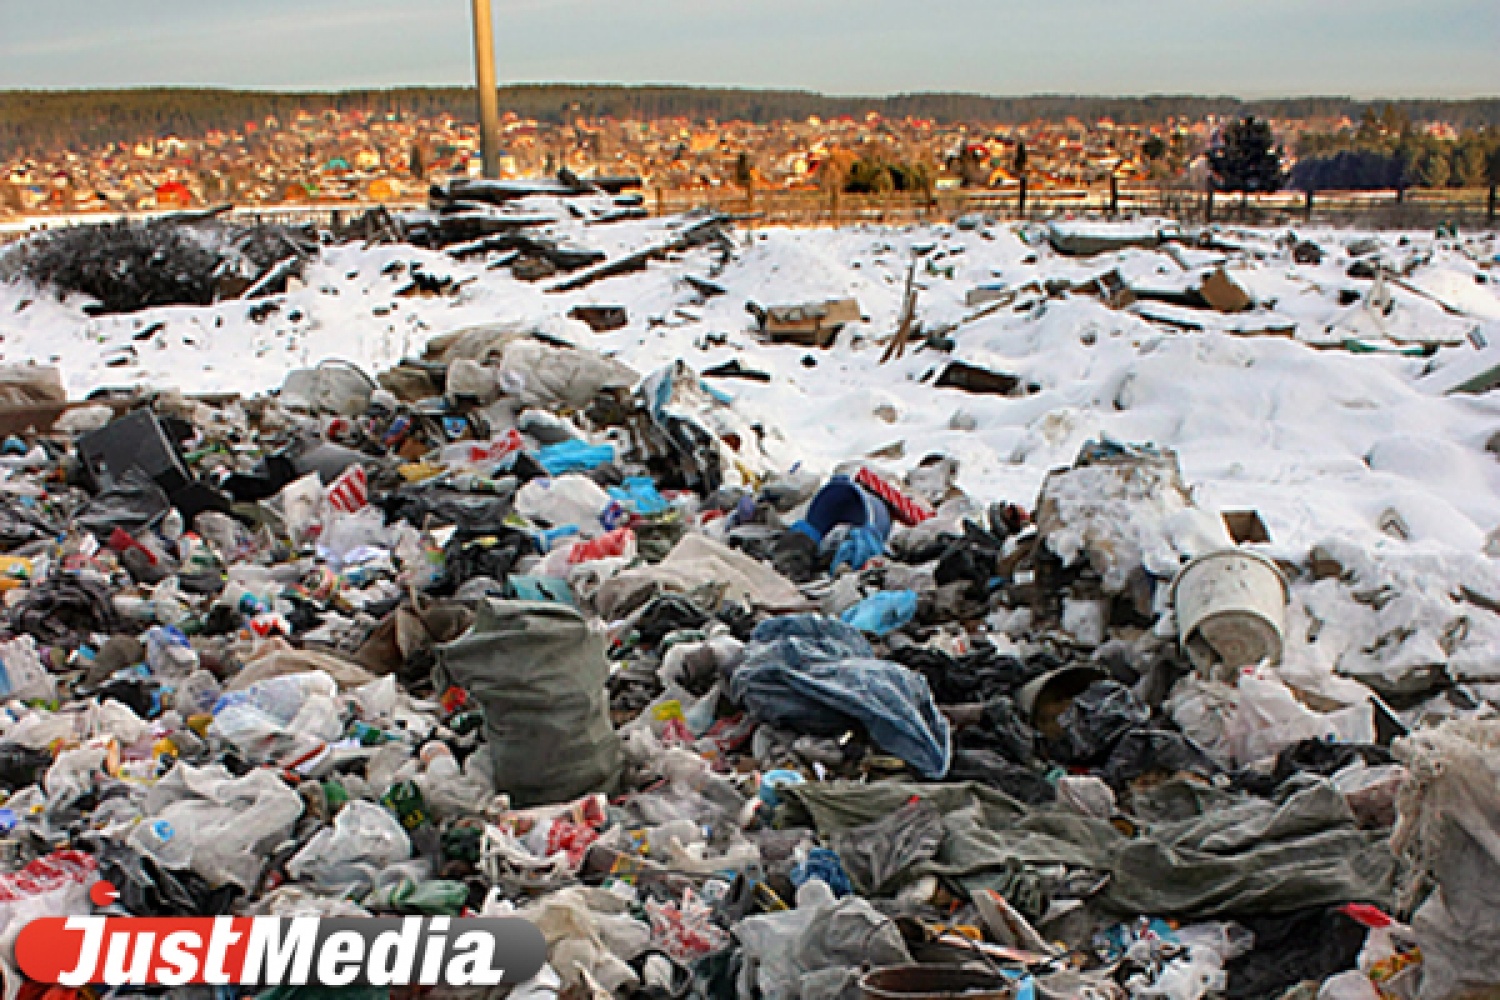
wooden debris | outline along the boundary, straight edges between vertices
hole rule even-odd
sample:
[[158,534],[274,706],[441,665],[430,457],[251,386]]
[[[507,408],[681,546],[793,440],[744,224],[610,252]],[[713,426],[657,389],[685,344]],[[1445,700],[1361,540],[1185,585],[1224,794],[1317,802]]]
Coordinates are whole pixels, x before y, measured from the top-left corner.
[[904,354],[906,345],[910,337],[915,317],[917,294],[915,279],[917,263],[914,258],[909,269],[903,294],[902,308],[896,332],[880,360],[881,365]]
[[1224,313],[1242,312],[1253,308],[1254,300],[1245,290],[1231,279],[1222,267],[1215,270],[1205,277],[1198,292],[1209,307]]
[[1025,393],[1036,392],[1036,386],[1024,385],[1020,377],[1007,373],[993,371],[961,361],[953,360],[947,365],[934,384],[937,388],[954,388],[974,394],[1005,395],[1017,395],[1024,388]]
[[668,239],[632,252],[614,260],[608,260],[597,264],[549,288],[549,292],[563,292],[577,290],[603,279],[644,269],[650,260],[662,258],[671,253],[728,239],[722,229],[727,217],[717,213],[711,213],[698,218],[690,218],[680,231]]
[[568,314],[570,318],[577,319],[587,324],[594,333],[604,333],[625,327],[628,323],[628,313],[626,307],[619,305],[585,305],[581,304],[574,307]]
[[754,303],[748,303],[747,308],[757,319],[761,331],[773,343],[789,343],[820,348],[829,347],[843,327],[862,318],[858,302],[852,298],[763,308]]

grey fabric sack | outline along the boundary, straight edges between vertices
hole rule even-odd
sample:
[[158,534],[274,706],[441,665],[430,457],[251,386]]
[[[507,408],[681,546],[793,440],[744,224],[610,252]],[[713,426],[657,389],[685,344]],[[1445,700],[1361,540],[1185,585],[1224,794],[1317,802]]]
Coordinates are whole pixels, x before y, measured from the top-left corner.
[[609,671],[603,635],[591,629],[576,609],[556,603],[486,599],[479,605],[473,626],[455,641],[438,646],[434,678],[439,692],[455,684],[465,689],[484,708],[486,738],[494,766],[496,790],[508,794],[514,806],[523,807],[564,802],[592,792],[612,792],[619,777],[622,748],[610,721],[606,685]]

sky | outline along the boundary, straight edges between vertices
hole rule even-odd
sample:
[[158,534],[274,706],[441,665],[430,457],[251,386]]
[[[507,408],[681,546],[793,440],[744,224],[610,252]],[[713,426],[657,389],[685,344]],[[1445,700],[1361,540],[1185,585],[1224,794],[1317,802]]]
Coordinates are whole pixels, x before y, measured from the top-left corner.
[[[1500,0],[926,0],[493,0],[500,82],[676,83],[807,89],[833,94],[878,95],[919,91],[955,91],[1003,95],[1201,93],[1260,97],[1315,94],[1358,97],[1467,97],[1500,95]],[[454,0],[0,0],[0,88],[74,88],[158,85],[206,85],[269,89],[333,89],[472,82],[470,3]]]

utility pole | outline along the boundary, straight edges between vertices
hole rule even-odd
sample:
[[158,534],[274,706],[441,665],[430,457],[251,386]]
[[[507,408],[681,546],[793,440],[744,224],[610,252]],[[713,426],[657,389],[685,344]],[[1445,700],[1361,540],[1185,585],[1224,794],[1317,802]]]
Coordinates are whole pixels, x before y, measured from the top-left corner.
[[481,133],[481,151],[484,177],[495,180],[499,174],[499,120],[491,0],[472,0],[476,71]]

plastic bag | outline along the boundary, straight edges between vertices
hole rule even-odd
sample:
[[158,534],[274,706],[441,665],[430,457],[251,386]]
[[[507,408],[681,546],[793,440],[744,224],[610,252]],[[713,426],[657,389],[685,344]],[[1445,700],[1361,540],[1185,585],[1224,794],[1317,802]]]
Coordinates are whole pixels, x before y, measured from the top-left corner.
[[540,928],[548,946],[549,963],[566,986],[584,985],[586,976],[610,993],[638,984],[639,978],[627,962],[645,951],[651,940],[651,927],[629,916],[629,901],[606,890],[574,887],[562,890],[517,913]]
[[403,913],[437,916],[457,916],[466,904],[469,893],[467,885],[462,882],[447,880],[425,880],[401,879],[395,885],[383,888],[366,904],[379,909],[388,909]]
[[284,487],[270,503],[282,519],[289,537],[299,545],[316,538],[320,531],[325,502],[325,490],[317,473],[311,473]]
[[1057,804],[1079,815],[1107,821],[1114,816],[1116,809],[1116,798],[1112,789],[1101,778],[1085,775],[1063,775],[1056,783]]
[[829,887],[815,878],[798,888],[796,910],[747,917],[734,930],[744,947],[746,960],[739,986],[741,997],[751,995],[752,988],[758,988],[764,1000],[797,1000],[815,990],[820,997],[830,990],[841,995],[865,967],[907,964],[912,960],[894,920],[876,911],[866,899],[853,896],[837,901]]
[[338,691],[337,682],[329,674],[319,671],[286,674],[257,681],[243,690],[226,693],[221,699],[218,709],[234,705],[250,705],[285,724],[293,721],[307,699],[317,696],[332,698]]
[[1107,756],[1124,733],[1149,723],[1150,711],[1129,689],[1115,681],[1100,681],[1091,685],[1059,714],[1056,722],[1063,732],[1063,738],[1057,748],[1060,758],[1068,763],[1087,764],[1096,762]]
[[34,699],[51,700],[57,697],[55,681],[42,665],[35,641],[30,635],[24,635],[0,644],[0,699],[30,700]]
[[384,512],[378,507],[367,506],[350,513],[330,511],[323,523],[323,528],[318,537],[317,551],[334,569],[338,569],[348,562],[353,562],[351,555],[362,550],[377,550],[383,555],[390,542],[390,532],[386,529]]
[[607,491],[611,498],[633,513],[643,516],[650,516],[666,513],[669,509],[669,504],[658,490],[653,480],[647,477],[627,477],[621,487],[609,487]]
[[1228,978],[1217,955],[1212,952],[1193,950],[1187,956],[1169,961],[1154,982],[1147,982],[1144,975],[1133,976],[1126,984],[1134,1000],[1201,1000],[1211,992],[1222,992],[1227,986]]
[[612,444],[590,444],[585,441],[574,439],[546,446],[536,452],[538,463],[552,476],[589,470],[615,460],[616,454]]
[[884,540],[874,529],[867,527],[856,527],[849,530],[837,547],[830,571],[836,575],[841,568],[847,567],[856,572],[863,569],[869,562],[883,554],[885,545]]
[[910,590],[878,592],[843,613],[840,619],[861,631],[879,636],[885,636],[907,624],[916,616],[918,605],[918,594]]
[[553,479],[539,479],[529,482],[518,491],[515,498],[515,511],[528,518],[551,526],[578,525],[583,534],[590,536],[603,532],[598,516],[610,505],[609,495],[590,479],[577,475],[564,475]]
[[[97,861],[91,856],[75,850],[62,850],[33,860],[19,871],[0,873],[0,954],[11,957],[16,936],[27,924],[39,918],[90,914],[93,908],[88,899],[88,889],[96,879]],[[20,977],[10,970],[7,983],[19,985]]]
[[1327,714],[1319,713],[1301,704],[1290,689],[1270,671],[1265,669],[1242,673],[1239,682],[1239,705],[1230,728],[1229,737],[1236,761],[1243,766],[1273,757],[1284,748],[1306,739],[1331,739],[1345,742],[1372,743],[1375,737],[1372,708],[1368,705],[1358,705]]
[[754,630],[744,658],[730,679],[730,695],[760,720],[805,735],[840,735],[853,719],[863,724],[875,743],[886,752],[902,758],[926,779],[939,779],[947,773],[952,751],[949,722],[938,710],[924,676],[899,665],[873,658],[871,646],[858,631],[838,620],[812,615],[788,615],[761,622]]
[[153,674],[160,678],[168,680],[185,678],[199,667],[199,658],[185,634],[176,627],[158,626],[149,630],[146,637],[147,662]]
[[425,771],[416,779],[428,808],[436,819],[458,818],[482,812],[495,796],[488,782],[476,774],[475,766],[484,760],[484,755],[476,754],[470,756],[467,770],[460,767],[445,743],[436,742],[424,745],[421,756],[426,763]]
[[345,728],[339,704],[332,698],[325,695],[315,695],[308,698],[296,715],[288,725],[288,730],[300,736],[311,736],[326,741],[337,740],[343,736]]
[[567,548],[567,565],[576,565],[586,562],[614,558],[633,560],[636,552],[636,539],[631,529],[622,527],[591,540],[578,542]]
[[[224,694],[215,706],[211,731],[247,752],[284,733],[299,733],[293,724],[309,700],[316,698],[331,699],[337,692],[337,684],[331,676],[321,672],[309,672],[274,677],[255,682],[245,689]],[[320,725],[327,725],[328,710],[325,706],[316,710],[323,716]]]
[[352,886],[371,886],[378,870],[411,857],[411,846],[407,834],[395,816],[384,808],[362,799],[356,799],[349,802],[338,814],[332,827],[320,830],[304,848],[287,863],[288,873],[297,880],[308,881],[329,892],[343,891]]
[[164,868],[175,870],[183,870],[189,867],[192,857],[192,847],[188,838],[178,836],[172,824],[166,818],[142,821],[132,832],[127,841],[128,845],[142,855],[151,857]]
[[747,917],[735,927],[735,935],[745,949],[746,962],[741,974],[740,997],[750,996],[755,988],[765,1000],[796,1000],[800,972],[793,959],[792,944],[809,927],[816,913],[832,906],[837,901],[831,889],[820,880],[811,880],[796,890],[796,909]]
[[1188,737],[1194,741],[1219,767],[1230,768],[1234,767],[1234,751],[1229,734],[1239,704],[1239,695],[1235,689],[1219,682],[1201,680],[1195,676],[1187,676],[1174,687],[1164,706],[1168,715]]
[[653,941],[675,960],[685,964],[691,963],[729,947],[729,935],[713,922],[711,908],[688,889],[681,902],[648,899],[645,906],[652,927]]
[[206,670],[200,669],[193,672],[175,687],[173,706],[185,717],[200,714],[210,713],[222,695],[222,689],[213,674]]
[[192,869],[215,886],[231,881],[247,891],[255,885],[271,849],[287,837],[304,808],[302,798],[270,770],[257,770],[236,779],[221,765],[198,768],[179,762],[165,777],[147,792],[143,806],[147,817],[168,821],[176,838],[182,838],[191,849]]
[[1331,977],[1321,985],[1316,1000],[1382,1000],[1381,995],[1369,978],[1362,971],[1350,970]]

